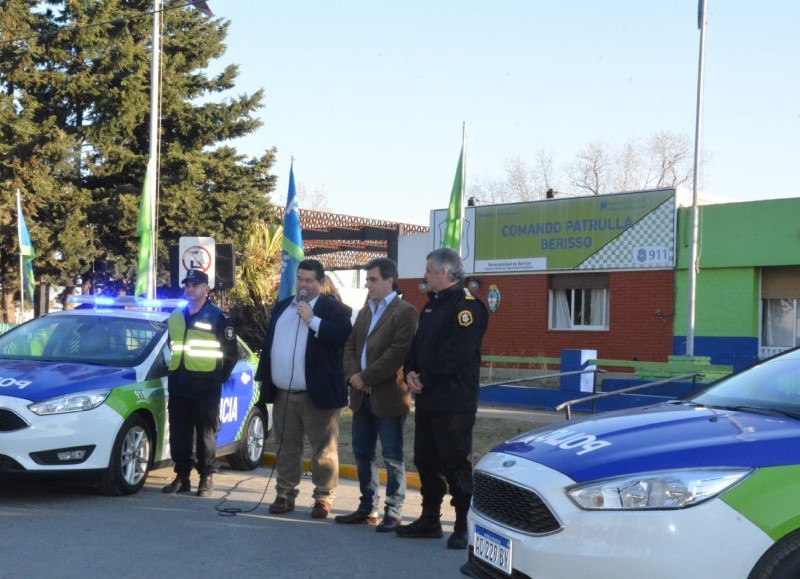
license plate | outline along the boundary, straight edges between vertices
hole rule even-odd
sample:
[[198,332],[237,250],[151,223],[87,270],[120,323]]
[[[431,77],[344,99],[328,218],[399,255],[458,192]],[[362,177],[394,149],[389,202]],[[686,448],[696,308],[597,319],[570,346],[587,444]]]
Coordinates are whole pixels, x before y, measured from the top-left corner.
[[510,575],[512,571],[512,545],[509,539],[475,524],[473,539],[474,553],[477,558]]

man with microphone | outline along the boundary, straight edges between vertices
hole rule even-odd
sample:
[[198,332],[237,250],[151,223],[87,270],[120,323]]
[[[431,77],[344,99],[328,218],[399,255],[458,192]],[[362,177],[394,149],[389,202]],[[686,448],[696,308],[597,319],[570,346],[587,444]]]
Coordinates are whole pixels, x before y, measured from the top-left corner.
[[294,510],[302,473],[303,443],[306,437],[312,449],[313,518],[326,518],[330,512],[338,483],[338,437],[340,412],[347,404],[347,391],[344,378],[343,348],[351,330],[351,309],[333,297],[320,293],[326,270],[318,260],[307,259],[299,262],[296,279],[297,295],[277,303],[272,310],[255,378],[262,383],[262,398],[273,405],[276,438],[278,445],[275,469],[277,473],[276,498],[269,508],[271,514],[284,514]]

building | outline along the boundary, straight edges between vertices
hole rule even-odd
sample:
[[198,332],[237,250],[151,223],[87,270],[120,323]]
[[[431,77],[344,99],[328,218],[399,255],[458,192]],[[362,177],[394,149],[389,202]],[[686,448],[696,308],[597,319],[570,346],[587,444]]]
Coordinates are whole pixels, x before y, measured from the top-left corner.
[[[673,188],[625,193],[467,208],[460,252],[476,294],[490,305],[490,323],[483,347],[484,355],[555,358],[565,349],[596,349],[599,358],[618,360],[667,361],[669,355],[685,355],[688,311],[687,283],[690,254],[690,196]],[[710,357],[713,364],[731,365],[736,369],[748,366],[760,358],[797,344],[800,289],[800,229],[795,220],[800,211],[800,199],[779,200],[702,205],[699,209],[699,271],[696,288],[694,355]],[[446,211],[432,211],[429,233],[400,237],[399,262],[402,288],[410,302],[420,309],[426,298],[419,289],[426,253],[440,244]]]

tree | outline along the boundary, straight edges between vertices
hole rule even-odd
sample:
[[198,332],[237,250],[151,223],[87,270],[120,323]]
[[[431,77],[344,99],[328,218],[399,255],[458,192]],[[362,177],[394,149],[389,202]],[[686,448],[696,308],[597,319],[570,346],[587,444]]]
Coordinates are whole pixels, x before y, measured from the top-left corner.
[[504,167],[504,178],[499,180],[487,178],[478,179],[477,183],[470,187],[470,196],[475,198],[482,203],[507,203],[517,201],[530,201],[543,198],[546,191],[555,184],[554,165],[554,160],[552,152],[539,148],[536,153],[534,164],[530,166],[520,157],[507,160]]
[[318,211],[330,211],[328,200],[327,191],[322,187],[315,187],[313,191],[310,191],[305,183],[299,183],[297,187],[297,194],[298,204],[300,208]]
[[281,251],[283,239],[283,226],[259,221],[251,224],[247,231],[246,241],[242,249],[240,264],[237,268],[237,284],[227,293],[230,303],[229,312],[236,322],[237,332],[250,347],[257,350],[261,347],[269,319],[269,309],[277,298],[280,281],[281,261]]
[[[5,109],[44,128],[49,121],[61,137],[43,133],[41,141],[61,144],[61,165],[50,167],[54,186],[36,196],[38,207],[31,207],[31,234],[35,241],[49,230],[49,252],[62,258],[48,263],[52,280],[63,282],[102,263],[108,265],[110,276],[132,280],[139,242],[136,224],[149,147],[150,85],[152,18],[150,0],[107,0],[103,2],[10,0],[0,13],[0,38],[26,36],[30,45],[15,58],[28,60],[15,66],[13,42],[1,45],[0,83],[9,84],[18,70],[31,71],[5,93],[29,95],[26,101],[17,96]],[[238,67],[231,65],[212,78],[204,72],[211,61],[224,54],[228,22],[208,19],[183,1],[165,0],[162,16],[163,33],[160,137],[159,259],[161,284],[166,281],[167,250],[182,235],[211,235],[220,243],[242,244],[249,221],[271,218],[270,194],[276,179],[270,172],[276,152],[271,148],[258,158],[245,158],[223,142],[248,134],[261,124],[253,115],[261,107],[262,91],[230,97],[223,95],[235,87]],[[7,111],[0,120],[0,131],[10,132],[13,119]],[[5,159],[31,159],[28,151],[7,151]],[[30,35],[20,23],[29,22]],[[44,266],[37,257],[36,270]],[[19,179],[18,167],[12,173]]]
[[[0,209],[0,280],[3,296],[3,320],[15,321],[13,301],[19,287],[16,191],[21,193],[23,210],[37,256],[33,266],[36,277],[47,279],[65,265],[70,266],[73,260],[57,250],[74,245],[80,237],[69,235],[75,230],[69,223],[79,223],[83,204],[63,183],[62,178],[68,167],[67,160],[71,145],[56,119],[37,97],[35,87],[44,83],[42,70],[38,65],[45,52],[40,41],[40,33],[45,27],[44,17],[34,9],[40,3],[30,0],[9,0],[0,13],[0,71]],[[72,256],[82,255],[77,250]]]
[[[618,151],[614,151],[606,142],[599,140],[588,143],[560,173],[556,169],[553,154],[542,147],[538,150],[532,165],[519,157],[506,161],[503,179],[482,178],[470,188],[470,195],[484,203],[505,203],[535,200],[545,198],[547,191],[554,190],[555,194],[569,196],[640,190],[656,188],[674,188],[691,182],[693,168],[692,145],[688,136],[661,130],[643,142],[635,138],[627,140]],[[569,185],[561,190],[558,183],[564,179]]]

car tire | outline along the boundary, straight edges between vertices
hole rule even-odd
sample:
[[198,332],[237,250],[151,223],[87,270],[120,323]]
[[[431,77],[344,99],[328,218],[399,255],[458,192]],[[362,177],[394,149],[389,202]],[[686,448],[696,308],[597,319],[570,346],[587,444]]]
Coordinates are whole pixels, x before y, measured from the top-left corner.
[[119,431],[113,445],[109,465],[98,481],[98,488],[103,494],[112,495],[128,495],[138,492],[143,486],[152,466],[153,458],[153,447],[151,430],[145,419],[138,415],[134,414],[125,421]]
[[232,468],[239,470],[252,470],[256,468],[261,464],[261,460],[267,435],[267,428],[265,416],[262,410],[258,407],[254,406],[249,413],[244,426],[243,434],[236,452],[227,457],[227,461]]
[[797,579],[800,575],[800,533],[794,533],[780,541],[764,554],[747,579]]

